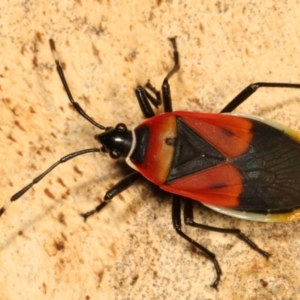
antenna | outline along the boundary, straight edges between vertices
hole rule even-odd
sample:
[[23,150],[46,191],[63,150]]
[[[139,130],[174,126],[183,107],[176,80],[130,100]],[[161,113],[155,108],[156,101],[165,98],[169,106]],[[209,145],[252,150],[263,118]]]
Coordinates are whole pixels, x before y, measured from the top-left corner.
[[[97,152],[101,152],[101,148],[89,148],[91,149],[86,149],[74,152],[67,155],[63,157],[56,162],[41,174],[37,177],[30,183],[23,188],[12,196],[9,201],[4,204],[0,209],[0,218],[10,205],[13,202],[17,200],[42,179],[48,174],[55,168],[59,165],[69,160],[81,155],[88,153]],[[53,39],[50,39],[49,42],[52,53],[55,60],[56,66],[57,71],[67,94],[69,100],[72,104],[76,111],[83,117],[92,124],[102,130],[106,130],[106,127],[98,123],[88,116],[78,103],[74,101],[66,80],[64,74],[61,64],[58,57]]]

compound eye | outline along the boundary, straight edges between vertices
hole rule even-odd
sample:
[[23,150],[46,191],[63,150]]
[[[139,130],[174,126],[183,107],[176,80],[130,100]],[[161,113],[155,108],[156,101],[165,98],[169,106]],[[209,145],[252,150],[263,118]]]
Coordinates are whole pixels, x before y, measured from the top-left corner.
[[112,159],[118,159],[120,156],[120,152],[116,150],[112,150],[109,154]]
[[116,125],[116,130],[117,128],[118,132],[123,132],[127,131],[127,127],[126,126],[124,123],[120,123]]

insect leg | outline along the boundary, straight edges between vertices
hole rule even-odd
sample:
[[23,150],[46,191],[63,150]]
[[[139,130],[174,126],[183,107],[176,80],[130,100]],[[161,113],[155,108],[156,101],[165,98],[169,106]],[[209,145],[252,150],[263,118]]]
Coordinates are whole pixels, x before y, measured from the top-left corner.
[[218,262],[214,253],[211,252],[206,248],[189,237],[189,236],[182,232],[181,225],[181,197],[176,195],[173,196],[172,209],[172,216],[173,226],[177,233],[182,237],[189,242],[198,249],[201,250],[206,257],[213,262],[216,272],[217,277],[216,278],[212,285],[212,287],[217,288],[218,282],[219,284],[221,274],[222,272]]
[[[139,103],[142,112],[146,118],[149,118],[155,115],[155,114],[150,104],[150,102],[157,108],[162,103],[159,90],[157,90],[148,82],[144,87],[140,86],[136,87],[135,93]],[[170,77],[179,70],[180,65],[179,64],[179,54],[177,48],[176,41],[176,37],[170,38],[173,48],[174,61],[174,65],[170,72],[167,75],[163,81],[162,88],[163,104],[165,112],[172,112],[172,104],[170,88],[169,81]],[[152,96],[147,90],[147,89],[152,92],[156,96]]]
[[177,37],[172,37],[174,38],[170,38],[173,48],[174,61],[174,65],[170,72],[167,75],[163,81],[162,88],[163,103],[164,111],[167,112],[172,112],[172,103],[170,87],[169,82],[168,82],[172,75],[178,71],[180,67],[179,58],[179,53],[177,49],[176,38]]
[[269,253],[261,249],[250,239],[243,233],[239,229],[233,228],[219,228],[197,223],[194,222],[193,209],[193,200],[187,199],[185,197],[184,202],[184,218],[185,224],[194,227],[200,228],[206,230],[218,232],[223,233],[227,233],[235,235],[239,238],[245,242],[253,249],[258,252],[265,257],[267,258],[271,255]]
[[[161,103],[160,93],[148,82],[145,86],[146,87],[139,86],[135,89],[135,93],[140,106],[140,108],[144,116],[147,118],[153,117],[155,114],[150,104],[150,102],[157,108]],[[155,94],[154,98],[147,90],[147,88]]]
[[299,88],[300,90],[300,84],[282,83],[262,82],[259,82],[251,84],[244,89],[232,100],[221,110],[221,113],[230,112],[231,112],[240,105],[246,100],[254,93],[258,90],[257,89],[262,87],[269,88],[269,87],[274,88]]
[[84,218],[85,222],[87,218],[94,214],[99,212],[100,211],[117,195],[128,188],[138,179],[142,177],[142,175],[141,174],[137,172],[133,172],[121,180],[110,189],[107,191],[104,197],[104,201],[102,202],[92,210],[89,211],[80,215]]

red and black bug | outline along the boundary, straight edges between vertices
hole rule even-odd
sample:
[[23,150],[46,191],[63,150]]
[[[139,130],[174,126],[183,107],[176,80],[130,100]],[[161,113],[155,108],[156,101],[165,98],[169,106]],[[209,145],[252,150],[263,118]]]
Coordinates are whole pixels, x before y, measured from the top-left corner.
[[[172,105],[169,80],[179,69],[179,56],[175,38],[171,38],[174,56],[174,66],[164,79],[162,86],[162,101],[160,93],[150,83],[136,88],[136,95],[140,108],[146,119],[132,131],[128,130],[125,124],[120,123],[113,127],[106,127],[96,122],[83,111],[79,104],[74,101],[66,81],[55,47],[54,41],[50,39],[50,46],[54,56],[58,73],[71,103],[79,114],[95,126],[104,131],[94,137],[102,147],[82,150],[66,155],[54,164],[11,198],[0,210],[0,216],[4,213],[10,203],[18,199],[58,165],[84,153],[97,152],[108,153],[114,159],[124,157],[134,171],[111,188],[104,196],[104,201],[92,210],[81,215],[84,219],[101,210],[118,194],[129,187],[138,179],[143,177],[169,192],[173,194],[172,207],[172,217],[173,225],[177,233],[205,254],[214,264],[217,276],[212,286],[216,288],[220,280],[221,270],[215,255],[206,248],[189,237],[181,229],[181,212],[183,203],[183,217],[185,224],[207,230],[236,235],[259,253],[268,258],[269,253],[261,249],[238,229],[224,229],[196,223],[193,217],[193,202],[197,201],[221,213],[249,220],[282,222],[300,218],[300,139],[299,134],[284,126],[263,118],[247,115],[230,113],[247,99],[260,87],[285,88],[300,88],[300,84],[258,82],[248,86],[243,90],[218,114],[198,113],[172,110]],[[164,113],[156,115],[150,104],[157,107],[163,103]]]

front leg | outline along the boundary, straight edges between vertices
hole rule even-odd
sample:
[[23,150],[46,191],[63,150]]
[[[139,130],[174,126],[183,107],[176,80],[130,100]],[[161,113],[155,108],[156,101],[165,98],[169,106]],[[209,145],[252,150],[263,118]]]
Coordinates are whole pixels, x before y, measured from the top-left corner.
[[[136,96],[142,112],[145,117],[148,118],[153,117],[155,114],[153,108],[151,107],[151,103],[157,108],[163,101],[164,112],[172,112],[172,101],[169,80],[180,68],[179,59],[179,53],[177,49],[176,38],[170,38],[171,44],[172,42],[173,51],[174,65],[172,69],[168,73],[164,79],[161,89],[162,89],[162,101],[160,96],[160,92],[153,87],[149,82],[144,86],[138,86],[135,91]],[[152,92],[156,96],[152,96],[147,90],[147,89]]]
[[110,189],[105,194],[103,202],[102,202],[92,210],[89,211],[80,215],[84,218],[84,221],[86,221],[88,217],[89,217],[94,214],[99,212],[117,195],[128,188],[138,179],[142,177],[142,175],[141,174],[137,172],[133,172],[121,180]]

